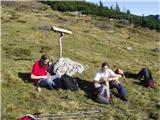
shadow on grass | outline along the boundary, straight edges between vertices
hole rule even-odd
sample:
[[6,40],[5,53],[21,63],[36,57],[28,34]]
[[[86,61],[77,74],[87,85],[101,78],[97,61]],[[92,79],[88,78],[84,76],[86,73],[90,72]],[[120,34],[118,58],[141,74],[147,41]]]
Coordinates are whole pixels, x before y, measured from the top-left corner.
[[112,90],[117,88],[111,88],[111,94],[112,98],[114,96],[117,98],[119,98],[119,95],[118,93],[119,92]]
[[137,85],[142,86],[142,83],[136,81],[132,82]]
[[133,84],[137,84],[136,85],[145,87],[145,83],[143,82],[146,80],[141,80],[140,82],[134,81]]
[[125,72],[124,74],[126,78],[138,79],[137,78],[137,74],[136,74],[129,72]]
[[[85,80],[78,78],[76,78],[79,88],[85,92],[87,96],[86,97],[91,99],[95,101],[93,97],[92,98],[92,94],[94,91],[94,83],[90,81]],[[118,95],[117,91],[112,90],[112,94],[116,97],[119,98],[119,93]],[[110,89],[114,89],[116,88],[112,88]]]
[[[23,73],[19,72],[18,75],[25,83],[32,83],[31,77],[31,73]],[[43,87],[49,90],[53,90],[53,89],[47,87]],[[55,88],[54,90],[59,90],[56,88]],[[37,86],[35,84],[32,85]]]
[[18,72],[18,76],[26,83],[31,83],[32,82],[30,76],[32,75],[29,73],[24,73]]
[[76,78],[78,85],[81,90],[85,91],[85,92],[87,95],[91,95],[92,94],[94,90],[94,86],[93,82],[85,80],[78,78]]

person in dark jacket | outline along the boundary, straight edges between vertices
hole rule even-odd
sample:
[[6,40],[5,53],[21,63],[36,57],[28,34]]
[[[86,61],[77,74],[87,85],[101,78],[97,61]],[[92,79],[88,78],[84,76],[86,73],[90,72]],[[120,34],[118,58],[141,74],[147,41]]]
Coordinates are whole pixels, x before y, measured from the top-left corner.
[[140,85],[141,84],[146,87],[148,88],[153,87],[154,87],[154,80],[152,76],[151,70],[148,68],[142,68],[139,72],[135,74],[130,72],[124,72],[120,69],[117,69],[115,72],[115,73],[123,75],[128,78],[131,78],[136,79],[140,81]]

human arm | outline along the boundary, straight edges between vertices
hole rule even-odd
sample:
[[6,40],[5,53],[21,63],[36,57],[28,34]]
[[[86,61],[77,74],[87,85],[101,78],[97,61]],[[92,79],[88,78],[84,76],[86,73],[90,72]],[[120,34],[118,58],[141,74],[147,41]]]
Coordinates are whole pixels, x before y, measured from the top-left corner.
[[31,74],[31,79],[48,79],[48,76],[47,75],[41,76],[37,76],[33,74]]
[[109,81],[113,80],[117,80],[122,76],[117,75],[110,77],[105,80]]
[[31,75],[31,79],[48,79],[48,75],[47,70],[49,68],[45,67],[40,67],[39,61],[35,62],[32,68]]
[[97,88],[101,86],[100,81],[100,74],[96,72],[94,79],[93,78],[94,87]]
[[119,82],[120,81],[118,79],[123,76],[119,74],[115,74],[110,68],[107,72],[108,72],[108,76],[105,78],[104,79],[108,81],[115,81]]

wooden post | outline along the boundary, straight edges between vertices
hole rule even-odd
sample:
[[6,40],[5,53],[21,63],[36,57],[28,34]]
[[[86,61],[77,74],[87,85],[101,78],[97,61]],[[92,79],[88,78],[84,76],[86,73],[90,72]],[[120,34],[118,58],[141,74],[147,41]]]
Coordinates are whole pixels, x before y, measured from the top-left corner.
[[59,58],[63,57],[62,56],[62,43],[63,33],[61,31],[59,39]]

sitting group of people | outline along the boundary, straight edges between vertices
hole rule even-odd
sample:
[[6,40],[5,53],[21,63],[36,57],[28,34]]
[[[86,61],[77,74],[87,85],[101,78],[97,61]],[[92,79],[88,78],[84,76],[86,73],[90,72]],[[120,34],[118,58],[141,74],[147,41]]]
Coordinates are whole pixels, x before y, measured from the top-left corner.
[[[127,96],[125,88],[123,86],[119,80],[120,77],[125,77],[123,76],[130,77],[140,80],[140,82],[146,87],[153,87],[153,80],[152,76],[151,71],[147,68],[142,69],[139,73],[135,74],[130,73],[128,72],[124,72],[120,69],[118,69],[114,72],[110,69],[109,68],[108,64],[104,62],[103,64],[102,62],[101,68],[97,70],[96,74],[93,80],[94,86],[94,90],[92,96],[94,96],[94,99],[99,102],[102,103],[110,103],[111,101],[111,94],[110,89],[112,88],[116,88],[118,92],[120,99],[124,101],[128,101],[126,96]],[[60,76],[55,74],[51,76],[49,72],[49,57],[47,54],[43,54],[45,55],[42,55],[41,59],[35,62],[32,68],[31,77],[31,78],[33,82],[36,87],[36,89],[39,93],[41,91],[41,87],[45,87],[49,89],[56,89],[58,85],[60,80]],[[142,80],[140,79],[144,78],[144,80]]]
[[139,83],[148,88],[153,87],[154,87],[154,83],[153,79],[152,74],[149,68],[144,68],[140,70],[137,74],[135,74],[128,72],[124,72],[120,69],[119,68],[114,71],[116,72],[114,72],[110,69],[109,68],[108,64],[104,62],[103,64],[102,62],[101,68],[98,70],[97,71],[93,81],[94,81],[94,86],[95,90],[94,91],[93,96],[95,96],[95,100],[101,103],[110,103],[111,101],[111,94],[110,89],[112,88],[116,88],[118,92],[120,99],[124,101],[128,101],[126,97],[127,96],[125,88],[123,86],[119,80],[120,76],[121,77],[133,78],[139,80]]
[[94,81],[95,92],[92,94],[97,98],[95,98],[98,102],[103,103],[109,103],[111,100],[110,92],[110,88],[116,88],[118,92],[119,96],[122,100],[127,101],[126,95],[126,91],[123,86],[118,79],[123,76],[123,72],[122,74],[117,74],[110,69],[109,70],[108,64],[104,62],[103,64],[102,62],[101,68],[98,70],[97,71],[93,81]]

